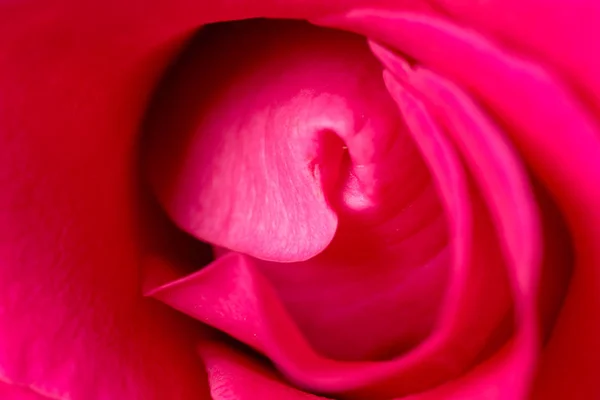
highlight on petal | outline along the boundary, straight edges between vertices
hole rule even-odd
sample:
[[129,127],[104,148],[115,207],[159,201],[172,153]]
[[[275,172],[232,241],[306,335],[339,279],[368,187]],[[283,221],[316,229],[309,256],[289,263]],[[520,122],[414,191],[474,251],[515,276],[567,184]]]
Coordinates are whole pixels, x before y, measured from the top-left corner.
[[[363,39],[354,35],[318,29],[302,23],[249,21],[225,29],[218,27],[206,28],[166,81],[147,125],[151,131],[146,158],[149,179],[161,203],[179,226],[202,240],[263,259],[283,262],[302,261],[319,253],[332,241],[339,220],[332,206],[332,198],[348,168],[344,161],[348,158],[361,167],[360,183],[367,186],[362,191],[378,192],[377,184],[372,182],[374,160],[380,156],[398,124],[398,118],[375,71],[380,68],[369,53]],[[206,62],[207,55],[215,62]]]

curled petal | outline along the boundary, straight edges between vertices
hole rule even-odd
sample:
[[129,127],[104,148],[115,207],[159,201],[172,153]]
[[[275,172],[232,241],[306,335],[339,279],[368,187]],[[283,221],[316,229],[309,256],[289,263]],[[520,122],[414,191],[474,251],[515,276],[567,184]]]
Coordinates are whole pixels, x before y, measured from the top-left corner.
[[[441,392],[449,398],[462,398],[468,394],[479,393],[482,388],[491,389],[495,399],[509,399],[520,398],[525,395],[533,368],[536,353],[534,332],[530,324],[531,310],[526,307],[532,303],[532,288],[525,288],[529,290],[529,295],[525,300],[525,309],[517,307],[522,312],[520,326],[525,320],[525,330],[516,341],[517,345],[509,347],[512,351],[500,356],[496,356],[462,378],[456,383],[445,385],[431,393],[424,393],[424,399]],[[442,320],[441,331],[445,326],[454,327],[458,332],[467,327],[459,336],[472,342],[476,337],[472,318],[476,317],[480,332],[485,332],[480,325],[484,321],[479,315],[482,305],[476,299],[486,298],[487,302],[485,306],[488,317],[494,316],[494,312],[501,317],[503,312],[507,312],[507,289],[500,284],[506,277],[496,275],[495,284],[488,281],[487,292],[477,292],[473,281],[466,284],[459,279],[455,280],[454,285],[450,287],[449,298],[450,302],[446,309],[446,318]],[[494,243],[498,238],[491,233],[492,225],[482,226],[481,222],[487,213],[478,202],[478,196],[472,193],[474,203],[475,224],[474,241],[472,245],[475,250],[472,256],[474,265],[465,277],[473,278],[478,272],[489,280],[502,269],[502,265],[490,262],[500,255]],[[391,74],[385,73],[385,78],[391,94],[398,102],[400,108],[404,109],[414,102]],[[389,65],[395,70],[400,60],[388,59]],[[492,325],[492,331],[501,331],[500,324],[492,319],[498,325]],[[535,268],[535,264],[521,264],[526,268]],[[379,56],[390,56],[379,48]],[[486,263],[488,268],[483,271],[478,269]],[[518,182],[521,177],[517,174],[512,180]],[[480,126],[476,125],[474,131],[470,134],[476,134]],[[468,299],[476,302],[469,304],[464,301]],[[461,233],[457,232],[457,238],[462,237]],[[519,297],[515,295],[519,305]],[[493,286],[496,291],[490,291]]]
[[162,307],[138,298],[138,269],[146,236],[155,232],[138,233],[136,216],[139,206],[133,161],[144,108],[159,76],[190,34],[200,25],[221,20],[258,17],[302,17],[347,8],[347,4],[298,1],[288,2],[218,2],[160,1],[145,4],[111,1],[79,3],[70,1],[49,2],[27,1],[2,1],[0,5],[0,193],[0,379],[58,398],[86,399],[196,399],[208,396],[200,364],[190,348],[189,327]]
[[[507,315],[510,303],[501,258],[489,219],[476,196],[468,196],[468,187],[460,161],[456,158],[452,145],[440,132],[420,102],[409,95],[399,104],[420,148],[434,172],[444,206],[448,211],[454,241],[453,280],[440,326],[420,345],[408,353],[393,360],[377,362],[341,362],[326,358],[314,351],[290,318],[271,284],[249,258],[233,253],[222,256],[212,265],[190,276],[159,287],[151,295],[184,312],[221,329],[267,355],[285,375],[302,387],[315,391],[336,394],[389,396],[423,390],[452,378],[465,371],[477,358],[488,344],[493,344],[492,334]],[[510,353],[510,362],[526,370],[531,362],[529,348],[525,345],[527,352]],[[524,390],[523,384],[507,386],[504,396],[516,395]],[[482,316],[479,308],[472,305],[487,294],[487,314]],[[473,237],[470,232],[471,211],[478,217]],[[504,377],[508,369],[500,368],[496,378]],[[495,380],[492,385],[500,386],[508,381]],[[470,197],[476,200],[471,210]],[[490,383],[491,378],[486,377],[484,382]]]
[[216,342],[206,341],[199,346],[199,352],[206,366],[212,398],[216,400],[227,400],[231,399],[246,400],[273,398],[295,400],[315,400],[324,398],[303,392],[290,386],[283,378],[279,376],[268,366],[263,362],[245,355],[241,352]]
[[[600,361],[596,359],[600,325],[589,319],[589,311],[597,309],[598,253],[594,238],[598,238],[597,209],[595,205],[600,197],[597,185],[588,184],[600,175],[600,138],[594,121],[581,104],[556,78],[545,70],[493,47],[479,36],[434,19],[407,14],[365,11],[355,13],[346,20],[346,28],[361,32],[406,54],[447,77],[470,92],[485,106],[493,112],[534,173],[552,194],[565,217],[573,236],[577,253],[577,262],[568,297],[544,358],[538,388],[542,397],[550,398],[573,395],[575,389],[580,397],[595,397],[598,391],[594,376],[595,367]],[[563,369],[564,364],[570,366],[568,370]]]
[[[166,82],[148,122],[151,133],[146,160],[149,178],[160,201],[178,225],[202,240],[263,259],[282,262],[300,261],[313,257],[329,245],[337,229],[338,219],[331,204],[332,197],[347,166],[343,162],[349,153],[365,192],[379,192],[378,183],[373,182],[374,159],[379,158],[399,122],[381,82],[373,72],[380,68],[359,36],[339,32],[326,31],[297,22],[250,22],[236,24],[225,32],[219,27],[207,28]],[[214,63],[206,63],[206,54],[214,56]]]

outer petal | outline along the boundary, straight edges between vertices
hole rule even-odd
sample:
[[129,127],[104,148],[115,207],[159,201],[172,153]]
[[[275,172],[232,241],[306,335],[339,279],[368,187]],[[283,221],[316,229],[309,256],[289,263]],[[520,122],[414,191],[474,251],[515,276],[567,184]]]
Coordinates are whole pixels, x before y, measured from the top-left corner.
[[524,56],[534,58],[550,70],[557,72],[596,112],[600,111],[600,58],[597,51],[597,39],[600,35],[600,4],[593,0],[555,1],[533,0],[524,1],[514,0],[496,0],[481,2],[466,0],[461,1],[447,0],[438,0],[436,4],[458,22],[467,24],[482,33],[489,35]]
[[[508,347],[508,351],[496,356],[471,372],[454,384],[444,385],[431,394],[425,393],[425,398],[438,392],[442,392],[446,398],[459,399],[468,396],[483,394],[495,399],[517,399],[526,396],[532,374],[537,353],[537,339],[535,335],[535,319],[532,311],[537,273],[538,232],[535,225],[537,221],[524,175],[516,159],[508,148],[498,147],[499,134],[468,104],[451,104],[457,100],[452,93],[449,99],[450,103],[443,106],[454,121],[449,124],[449,132],[472,168],[476,165],[485,171],[480,176],[476,170],[473,177],[479,182],[494,217],[498,231],[498,239],[505,242],[504,252],[509,274],[512,280],[515,303],[517,331],[513,342]],[[389,73],[384,75],[392,96],[398,101],[400,107],[406,107],[402,89],[394,78]],[[503,180],[504,191],[490,190],[489,186],[498,178]],[[391,64],[393,60],[384,58],[389,68],[396,73],[400,73],[397,63]],[[485,251],[485,255],[488,262],[494,257],[494,253]],[[502,172],[498,174],[500,166],[507,167],[506,175]],[[461,141],[471,142],[471,147],[465,148]],[[489,144],[495,142],[494,152],[490,152]],[[515,219],[517,209],[521,214],[521,220]],[[510,242],[516,235],[520,240],[516,242]],[[407,80],[411,83],[412,73]],[[468,109],[470,115],[465,114]],[[485,157],[485,161],[478,157]]]
[[600,364],[599,351],[600,326],[597,318],[589,318],[600,310],[598,295],[600,282],[598,263],[599,256],[597,242],[600,216],[596,205],[600,197],[600,190],[597,185],[589,185],[600,178],[600,139],[595,122],[576,98],[558,81],[544,69],[499,50],[479,36],[438,20],[410,14],[383,13],[367,11],[354,13],[341,26],[361,32],[412,57],[470,91],[483,105],[493,112],[523,156],[527,163],[552,194],[565,217],[573,235],[578,260],[567,299],[553,337],[546,352],[538,387],[541,398],[561,398],[567,396],[589,398],[598,397],[598,387],[595,376],[596,366]]
[[[0,25],[4,31],[0,44],[0,133],[2,137],[0,179],[0,378],[58,399],[126,399],[202,398],[206,393],[201,366],[190,353],[191,343],[178,319],[159,306],[140,299],[138,292],[138,264],[142,241],[136,229],[136,187],[131,172],[132,140],[146,87],[156,71],[157,64],[144,65],[139,58],[151,44],[138,35],[140,42],[134,49],[117,41],[116,32],[97,35],[104,18],[91,21],[42,6],[28,18],[3,6]],[[129,79],[140,67],[145,69],[134,81]],[[73,36],[69,28],[80,33]]]

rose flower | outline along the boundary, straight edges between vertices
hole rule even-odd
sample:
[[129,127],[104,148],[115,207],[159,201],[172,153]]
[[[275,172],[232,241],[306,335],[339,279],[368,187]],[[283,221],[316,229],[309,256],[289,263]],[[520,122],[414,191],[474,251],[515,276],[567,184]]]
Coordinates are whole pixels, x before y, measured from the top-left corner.
[[440,399],[600,399],[600,213],[600,58],[600,4],[592,0],[520,1],[277,0],[97,2],[19,0],[0,2],[0,396],[7,400],[383,399],[435,400]]

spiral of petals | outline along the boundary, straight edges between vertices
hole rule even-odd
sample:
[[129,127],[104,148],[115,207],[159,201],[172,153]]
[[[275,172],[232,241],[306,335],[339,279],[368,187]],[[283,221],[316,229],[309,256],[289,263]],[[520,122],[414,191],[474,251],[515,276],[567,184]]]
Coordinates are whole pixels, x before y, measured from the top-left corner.
[[[599,398],[596,375],[600,359],[599,284],[600,188],[600,140],[598,114],[600,107],[599,56],[592,50],[600,33],[600,6],[594,1],[331,1],[150,2],[0,2],[0,359],[0,397],[10,399],[90,399],[307,398],[526,399]],[[307,19],[318,25],[347,32],[321,41],[321,32],[291,41],[287,59],[254,53],[258,62],[228,88],[199,74],[211,70],[210,56],[191,64],[160,109],[170,116],[153,124],[158,144],[144,157],[158,200],[178,227],[219,248],[219,258],[200,269],[180,254],[179,234],[163,241],[172,228],[140,194],[136,161],[140,132],[148,130],[147,108],[162,77],[202,24],[257,17]],[[204,328],[140,293],[140,272],[147,276],[146,294],[228,335],[214,339]],[[239,68],[235,57],[218,72],[231,78]],[[206,88],[222,97],[202,98]],[[309,124],[289,123],[295,117]]]

